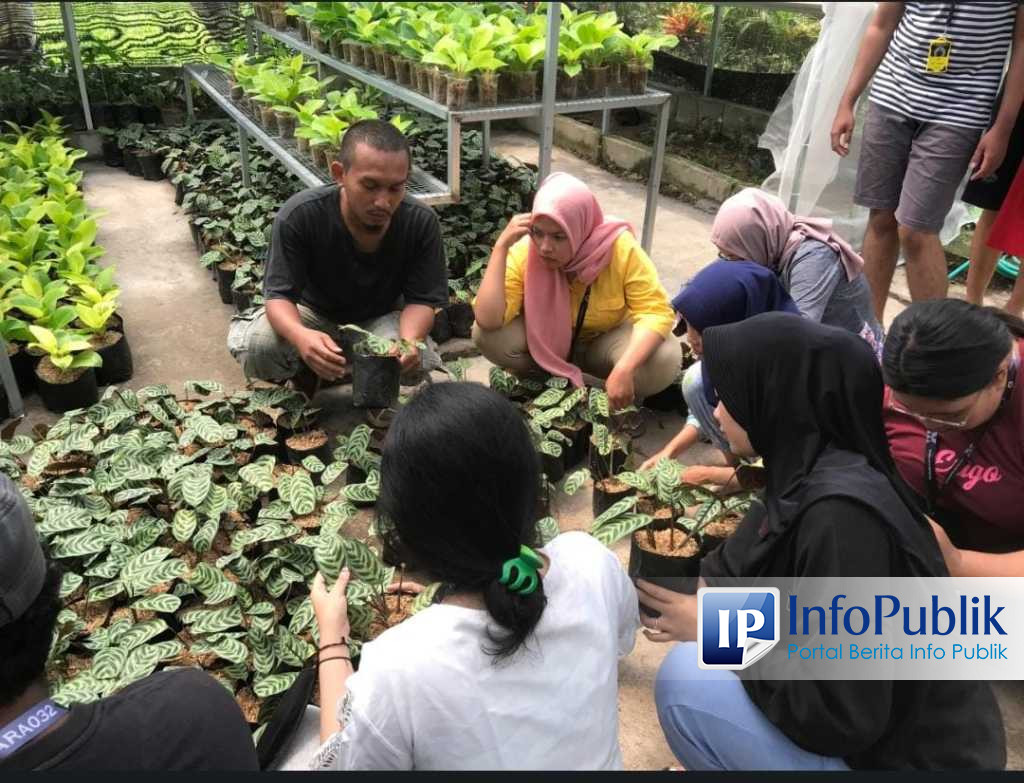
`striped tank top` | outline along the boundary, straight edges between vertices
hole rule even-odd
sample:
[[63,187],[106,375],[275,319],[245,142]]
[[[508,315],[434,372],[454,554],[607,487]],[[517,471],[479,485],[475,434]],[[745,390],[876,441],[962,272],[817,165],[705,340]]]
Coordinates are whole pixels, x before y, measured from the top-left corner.
[[[990,0],[986,2],[906,2],[904,12],[884,57],[875,74],[869,100],[890,110],[923,121],[978,128],[988,128],[1013,35],[1016,16],[1022,0]],[[925,68],[931,41],[942,34],[952,42],[947,72],[929,73]]]

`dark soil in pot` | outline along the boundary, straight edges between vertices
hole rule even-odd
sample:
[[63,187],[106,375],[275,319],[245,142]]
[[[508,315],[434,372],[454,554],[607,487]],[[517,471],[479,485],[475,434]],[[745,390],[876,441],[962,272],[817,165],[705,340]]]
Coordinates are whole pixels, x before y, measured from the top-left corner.
[[354,350],[353,369],[353,406],[359,408],[390,408],[397,400],[399,393],[400,365],[398,358],[393,356],[366,356]]
[[102,141],[102,153],[105,165],[112,167],[120,167],[124,166],[124,157],[122,151],[116,141],[117,140],[105,138]]
[[413,87],[412,63],[409,59],[401,57],[396,57],[395,61],[396,77],[399,84],[409,87]]
[[441,104],[445,103],[447,86],[444,72],[436,68],[430,71],[430,96],[433,101]]
[[35,372],[35,368],[39,358],[30,354],[25,347],[12,344],[8,344],[7,349],[18,388],[24,398],[33,392],[37,386]]
[[439,309],[435,314],[434,323],[431,331],[430,336],[436,343],[441,344],[451,339],[453,335],[449,318],[448,313],[446,309]]
[[447,308],[447,313],[452,333],[456,337],[463,338],[467,338],[471,337],[474,320],[474,315],[472,307],[469,303],[461,302],[453,302]]
[[123,334],[114,331],[108,330],[104,336],[93,336],[90,342],[103,360],[103,364],[95,370],[97,382],[100,386],[121,383],[130,379],[133,374],[133,361],[130,346]]
[[232,287],[237,267],[236,261],[224,261],[217,265],[217,276],[218,290],[221,300],[225,304],[234,304]]
[[490,71],[478,73],[476,77],[477,93],[478,104],[482,107],[492,107],[498,105],[499,87],[499,79],[500,75],[496,72]]
[[532,102],[536,101],[537,95],[537,71],[524,71],[520,72],[511,72],[508,74],[511,85],[511,97],[515,100]]
[[276,119],[279,135],[285,139],[290,139],[294,138],[294,133],[296,125],[296,116],[285,112],[275,112]]
[[333,461],[332,450],[330,449],[328,435],[322,430],[315,429],[293,435],[284,441],[289,463],[295,465],[300,465],[307,456],[317,456],[325,465]]
[[470,82],[469,78],[461,78],[450,75],[447,77],[446,92],[446,106],[451,111],[461,111],[467,106]]
[[584,69],[585,87],[588,97],[605,97],[608,87],[608,82],[609,70],[607,66],[601,66],[599,67],[588,67]]
[[633,95],[640,95],[646,92],[648,73],[645,66],[631,63],[627,67],[627,93]]
[[734,534],[743,519],[738,515],[730,515],[706,525],[701,531],[702,545],[702,556],[707,554],[713,550]]
[[613,477],[594,481],[592,500],[592,511],[595,519],[615,503],[635,493],[635,489]]
[[35,372],[39,392],[45,407],[52,412],[61,413],[75,409],[88,407],[98,402],[99,394],[95,371],[91,368],[81,368],[64,372],[55,367],[48,357],[43,357],[37,366]]
[[556,88],[556,92],[558,100],[576,100],[578,96],[580,83],[582,79],[581,75],[571,77],[561,70],[557,75]]
[[136,150],[127,149],[123,151],[123,157],[125,170],[131,175],[141,177],[143,173],[139,157],[142,153]]
[[146,180],[153,181],[163,180],[165,176],[162,170],[163,157],[156,153],[148,152],[138,154],[138,162],[140,166],[142,175]]
[[[675,526],[657,530],[648,528],[635,532],[631,540],[628,573],[631,578],[641,578],[677,593],[695,594],[697,587],[701,563],[700,546],[693,536],[687,538],[687,533]],[[656,617],[661,613],[647,609],[641,603],[641,612],[649,616]]]

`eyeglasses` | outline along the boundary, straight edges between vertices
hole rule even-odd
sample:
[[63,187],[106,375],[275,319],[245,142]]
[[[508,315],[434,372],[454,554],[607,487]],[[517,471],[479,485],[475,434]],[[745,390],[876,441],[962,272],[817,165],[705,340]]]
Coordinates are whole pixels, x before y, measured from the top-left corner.
[[894,411],[915,418],[930,431],[953,430],[964,429],[969,422],[971,412],[984,390],[980,390],[975,393],[975,397],[962,414],[950,414],[924,415],[916,413],[897,402],[894,396],[890,397],[888,408]]

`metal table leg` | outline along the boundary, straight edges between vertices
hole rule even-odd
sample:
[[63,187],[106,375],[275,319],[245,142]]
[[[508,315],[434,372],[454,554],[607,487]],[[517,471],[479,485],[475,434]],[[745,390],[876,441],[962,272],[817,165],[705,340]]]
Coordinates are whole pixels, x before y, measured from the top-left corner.
[[195,117],[191,89],[191,81],[187,71],[183,67],[184,96],[186,107],[186,115],[189,122],[194,121]]
[[550,174],[555,114],[554,110],[557,68],[557,58],[561,12],[561,2],[549,2],[548,7],[546,52],[544,64],[541,121],[541,131],[539,155],[539,180],[542,181]]
[[670,111],[671,101],[667,100],[659,106],[657,133],[654,144],[649,175],[641,242],[642,248],[650,254],[653,238],[653,234],[658,201]]
[[449,117],[448,129],[447,170],[447,184],[452,194],[454,203],[458,203],[460,199],[461,185],[461,121],[456,117]]
[[485,170],[490,168],[491,156],[491,120],[485,120],[482,124],[482,165]]
[[87,131],[94,129],[89,98],[85,81],[80,49],[76,29],[73,12],[72,3],[66,2],[60,2],[60,8],[65,30],[66,37],[76,74],[85,123]]

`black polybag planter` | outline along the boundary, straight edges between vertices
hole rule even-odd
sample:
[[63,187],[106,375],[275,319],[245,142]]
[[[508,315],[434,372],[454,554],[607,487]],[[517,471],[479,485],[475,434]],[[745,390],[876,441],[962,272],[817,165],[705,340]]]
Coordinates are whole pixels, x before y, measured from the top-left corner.
[[147,181],[156,181],[163,180],[165,177],[162,167],[163,158],[159,154],[152,152],[139,153],[137,157],[142,175]]
[[[636,542],[636,534],[632,534],[630,544],[630,556],[628,566],[628,575],[634,579],[641,578],[671,591],[684,594],[695,594],[700,573],[701,554],[686,558],[665,556],[642,549]],[[646,608],[641,603],[641,612],[652,617],[660,616],[659,612]],[[678,530],[679,536],[685,536],[687,532]]]
[[124,166],[124,157],[121,149],[115,140],[106,138],[102,140],[102,152],[105,165],[112,167],[120,167]]
[[353,406],[359,408],[389,408],[397,401],[399,393],[400,367],[399,358],[392,356],[368,356],[353,350]]
[[99,398],[97,379],[93,368],[87,368],[77,379],[69,383],[61,384],[52,384],[39,377],[37,370],[36,377],[38,390],[46,409],[52,412],[62,413],[71,410],[88,407],[96,403]]
[[452,334],[456,337],[461,338],[469,338],[472,333],[472,328],[474,321],[474,316],[472,308],[468,303],[460,302],[456,302],[449,305],[447,309],[447,314]]
[[221,300],[224,304],[234,304],[232,286],[236,272],[234,265],[230,268],[226,269],[219,265],[216,270],[218,290]]
[[125,382],[133,376],[133,361],[130,346],[125,336],[121,334],[120,339],[113,344],[97,350],[103,361],[103,365],[96,369],[96,378],[98,385],[103,386]]
[[141,177],[143,173],[139,157],[142,153],[136,150],[127,149],[123,151],[124,166],[126,171],[131,175]]

